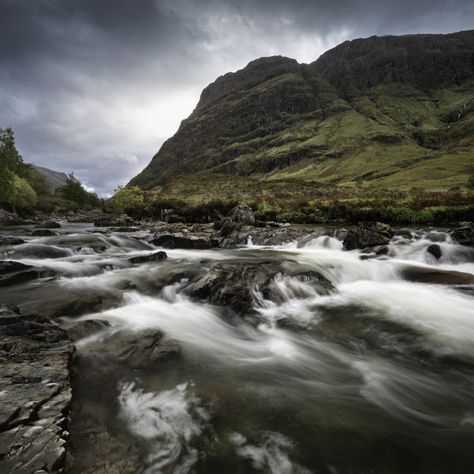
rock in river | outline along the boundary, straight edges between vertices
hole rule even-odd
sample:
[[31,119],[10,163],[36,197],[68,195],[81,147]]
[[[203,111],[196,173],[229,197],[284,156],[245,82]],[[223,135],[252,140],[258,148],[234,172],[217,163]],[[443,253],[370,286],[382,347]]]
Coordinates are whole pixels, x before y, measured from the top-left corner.
[[68,416],[71,399],[70,376],[70,366],[74,352],[74,346],[66,333],[49,319],[39,316],[21,316],[4,307],[0,311],[0,377],[2,381],[0,395],[0,473],[30,474],[36,472],[60,472],[66,459],[65,445],[68,438]]

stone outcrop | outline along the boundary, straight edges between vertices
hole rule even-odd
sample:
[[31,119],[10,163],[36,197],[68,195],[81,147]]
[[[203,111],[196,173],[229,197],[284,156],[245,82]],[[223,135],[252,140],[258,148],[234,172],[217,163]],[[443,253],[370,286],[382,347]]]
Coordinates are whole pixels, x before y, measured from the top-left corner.
[[70,367],[74,352],[74,347],[66,332],[48,319],[40,316],[21,316],[6,308],[1,308],[0,313],[0,377],[1,381],[0,400],[0,473],[30,474],[36,472],[60,472],[66,460],[66,444],[68,440],[68,419],[71,400]]

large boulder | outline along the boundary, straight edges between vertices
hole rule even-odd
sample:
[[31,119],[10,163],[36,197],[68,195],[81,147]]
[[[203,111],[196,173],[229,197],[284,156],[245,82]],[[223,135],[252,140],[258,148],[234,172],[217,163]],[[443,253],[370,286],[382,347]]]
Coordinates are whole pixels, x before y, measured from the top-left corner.
[[346,250],[362,249],[371,247],[387,245],[390,241],[394,234],[394,232],[388,224],[377,222],[372,223],[360,223],[357,229],[349,229],[346,233],[343,239],[343,245]]
[[74,345],[65,332],[49,319],[39,316],[21,316],[6,308],[0,308],[0,378],[2,382],[0,397],[0,473],[30,474],[36,472],[61,472],[65,462],[68,437],[68,415],[71,402],[70,367],[74,352]]
[[333,288],[330,282],[312,269],[295,264],[290,266],[283,263],[273,261],[237,260],[231,260],[214,263],[194,277],[185,291],[193,298],[204,299],[213,304],[220,305],[231,309],[238,314],[250,314],[258,305],[257,291],[266,298],[276,302],[282,302],[285,296],[280,294],[273,284],[276,277],[283,275],[304,279],[322,294],[326,294],[329,290]]
[[474,230],[472,225],[468,225],[455,229],[451,234],[452,239],[459,243],[459,244],[464,245],[474,246]]

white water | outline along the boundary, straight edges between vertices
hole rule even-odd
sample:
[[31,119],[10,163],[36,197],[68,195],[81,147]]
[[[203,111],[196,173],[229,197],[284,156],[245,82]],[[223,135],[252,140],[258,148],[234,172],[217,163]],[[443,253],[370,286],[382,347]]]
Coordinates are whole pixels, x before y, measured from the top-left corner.
[[[61,276],[55,283],[58,292],[93,291],[121,291],[120,307],[73,319],[99,319],[113,325],[76,343],[79,353],[87,354],[88,343],[110,337],[123,329],[137,333],[152,329],[162,332],[179,343],[188,368],[177,382],[143,388],[133,373],[123,378],[119,397],[120,415],[132,436],[146,444],[145,472],[192,472],[200,462],[200,439],[220,429],[219,443],[229,442],[235,455],[258,470],[278,474],[307,471],[297,457],[298,446],[311,444],[297,429],[288,434],[283,426],[274,426],[268,421],[249,420],[250,426],[224,412],[225,428],[219,427],[206,394],[232,400],[268,401],[268,406],[284,404],[288,413],[303,411],[319,427],[322,419],[333,429],[354,430],[360,437],[367,429],[390,439],[402,424],[403,437],[426,431],[435,437],[442,433],[456,433],[460,426],[468,435],[472,430],[472,375],[461,367],[450,371],[438,363],[438,357],[450,356],[463,363],[474,361],[474,300],[471,293],[448,285],[413,283],[403,280],[403,270],[408,267],[465,272],[474,275],[474,260],[469,250],[454,243],[443,233],[392,239],[387,256],[362,260],[359,251],[343,252],[341,241],[329,236],[319,236],[298,247],[297,243],[266,248],[249,242],[248,247],[233,251],[166,250],[169,259],[158,264],[130,265],[128,258],[157,251],[126,236],[88,237],[83,245],[59,258],[38,259],[18,256],[17,261],[57,270]],[[245,317],[231,318],[221,308],[189,298],[184,292],[190,281],[179,272],[194,274],[215,263],[231,259],[235,262],[282,260],[283,272],[275,276],[272,285],[278,300],[265,299],[260,288],[251,288],[256,316],[248,322]],[[285,269],[291,274],[310,269],[328,279],[335,286],[328,295],[313,279],[285,275]],[[41,245],[80,243],[79,235],[68,238],[41,239]],[[434,243],[441,246],[442,257],[437,261],[426,249]],[[108,246],[102,254],[93,249],[98,240]],[[177,274],[176,283],[160,285],[171,274]],[[403,337],[416,336],[414,349]],[[361,412],[365,423],[354,421]],[[157,366],[156,378],[160,380],[161,375]]]

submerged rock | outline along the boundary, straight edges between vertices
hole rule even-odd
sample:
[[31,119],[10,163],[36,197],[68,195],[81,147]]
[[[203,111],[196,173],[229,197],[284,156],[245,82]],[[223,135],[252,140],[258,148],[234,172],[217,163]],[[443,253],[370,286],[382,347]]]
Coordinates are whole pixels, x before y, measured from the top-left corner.
[[38,278],[51,277],[56,275],[55,270],[46,269],[23,264],[19,262],[11,261],[0,261],[0,286],[9,286],[23,283]]
[[428,283],[450,285],[470,285],[474,284],[474,275],[468,273],[455,271],[437,269],[426,267],[410,266],[402,269],[401,274],[404,279],[411,282]]
[[56,236],[59,234],[49,229],[35,229],[31,234],[31,236]]
[[12,237],[6,236],[7,237],[0,236],[0,246],[12,246],[24,244],[25,242],[24,240],[16,237]]
[[61,258],[70,256],[73,254],[72,250],[66,248],[62,248],[54,246],[42,244],[31,244],[27,243],[16,247],[11,255],[14,258],[19,258],[28,257],[41,259],[44,258]]
[[41,301],[32,301],[20,306],[21,312],[26,313],[37,312],[42,315],[50,317],[71,316],[76,316],[103,311],[118,306],[121,300],[122,296],[121,292],[117,290],[102,290],[98,288],[93,290],[86,290],[71,292],[61,292]]
[[147,366],[148,364],[157,362],[173,356],[177,356],[180,352],[179,346],[176,341],[166,336],[160,331],[153,329],[147,329],[135,332],[124,330],[107,332],[102,336],[88,343],[83,350],[90,354],[92,352],[97,352],[111,356],[133,367]]
[[61,228],[61,224],[59,222],[55,221],[47,221],[42,223],[38,226],[37,227],[42,229],[46,229]]
[[48,319],[40,316],[21,316],[3,307],[0,311],[0,377],[2,381],[0,396],[0,473],[30,474],[36,472],[61,472],[66,458],[66,444],[68,440],[68,417],[71,400],[70,373],[70,366],[74,351],[74,347],[66,332]]

